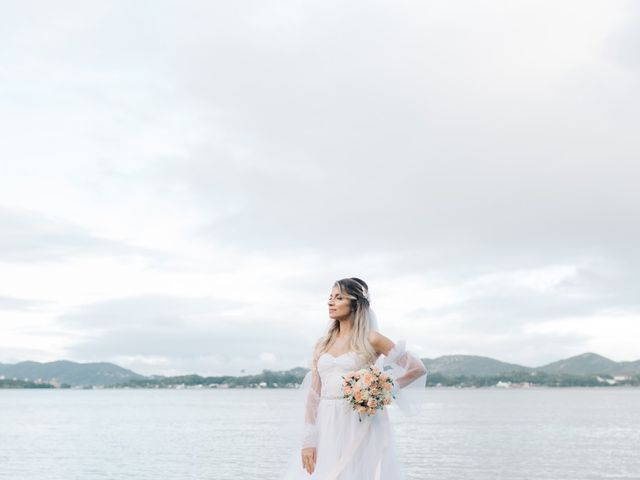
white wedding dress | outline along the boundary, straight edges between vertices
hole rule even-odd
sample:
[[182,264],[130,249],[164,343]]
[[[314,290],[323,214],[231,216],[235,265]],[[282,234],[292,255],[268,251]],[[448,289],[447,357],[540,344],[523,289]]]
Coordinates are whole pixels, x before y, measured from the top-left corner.
[[[400,461],[387,409],[379,410],[372,417],[363,413],[360,422],[358,414],[342,396],[342,376],[349,371],[367,367],[356,352],[351,351],[337,357],[325,352],[317,360],[317,373],[312,368],[306,375],[302,385],[305,395],[305,419],[301,445],[292,456],[281,480],[405,480],[405,470]],[[387,356],[378,358],[375,365],[388,372],[396,385],[393,390],[395,404],[407,414],[413,414],[419,400],[405,393],[405,387],[413,383],[413,390],[424,394],[427,372],[422,362],[417,355],[405,350],[405,341],[399,341]],[[303,468],[300,448],[316,446],[316,463],[312,475]]]

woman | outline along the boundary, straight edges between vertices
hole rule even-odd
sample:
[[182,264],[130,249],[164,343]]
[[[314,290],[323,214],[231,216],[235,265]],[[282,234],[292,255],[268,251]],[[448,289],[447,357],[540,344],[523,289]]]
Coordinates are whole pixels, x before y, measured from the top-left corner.
[[306,375],[302,384],[305,400],[305,418],[300,455],[296,464],[290,464],[282,480],[310,479],[335,480],[400,480],[405,478],[404,469],[399,461],[387,411],[383,409],[370,416],[364,414],[361,422],[359,415],[342,396],[342,377],[345,373],[375,364],[390,375],[394,382],[393,391],[394,401],[407,415],[415,413],[416,399],[406,394],[405,387],[412,383],[424,392],[427,372],[421,360],[414,354],[405,350],[405,341],[396,344],[378,332],[377,320],[371,307],[368,286],[364,281],[355,277],[338,280],[333,286],[328,302],[329,315],[331,319],[327,332],[315,345],[311,369]]

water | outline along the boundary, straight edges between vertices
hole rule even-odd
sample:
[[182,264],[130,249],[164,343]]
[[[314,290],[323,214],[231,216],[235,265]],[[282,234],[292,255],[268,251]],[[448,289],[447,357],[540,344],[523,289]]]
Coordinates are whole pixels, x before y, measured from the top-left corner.
[[[0,390],[0,478],[15,480],[129,479],[276,480],[292,450],[292,439],[285,434],[295,421],[290,415],[295,390]],[[534,479],[539,480],[640,479],[640,388],[572,389],[426,389],[424,416],[417,421],[403,418],[401,413],[390,410],[399,449],[411,479],[456,480]]]

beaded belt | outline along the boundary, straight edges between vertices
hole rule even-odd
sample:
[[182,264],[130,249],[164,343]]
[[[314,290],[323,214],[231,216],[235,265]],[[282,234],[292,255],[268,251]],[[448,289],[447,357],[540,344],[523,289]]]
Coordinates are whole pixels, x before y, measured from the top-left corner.
[[340,399],[344,398],[343,395],[321,395],[320,398],[323,399]]

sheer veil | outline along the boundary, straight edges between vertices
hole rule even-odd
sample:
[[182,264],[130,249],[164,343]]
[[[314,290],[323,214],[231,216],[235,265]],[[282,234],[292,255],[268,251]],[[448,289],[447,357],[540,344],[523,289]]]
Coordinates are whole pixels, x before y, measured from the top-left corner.
[[[410,350],[406,350],[406,339],[399,339],[387,355],[381,355],[375,363],[378,369],[388,372],[396,385],[393,391],[395,398],[393,403],[387,408],[391,410],[398,409],[411,418],[421,413],[426,394],[425,390],[428,373],[424,364],[418,355]],[[374,310],[369,308],[369,314],[370,330],[380,332],[378,319]]]
[[378,323],[377,316],[372,308],[369,307],[369,324],[370,330],[380,332]]

